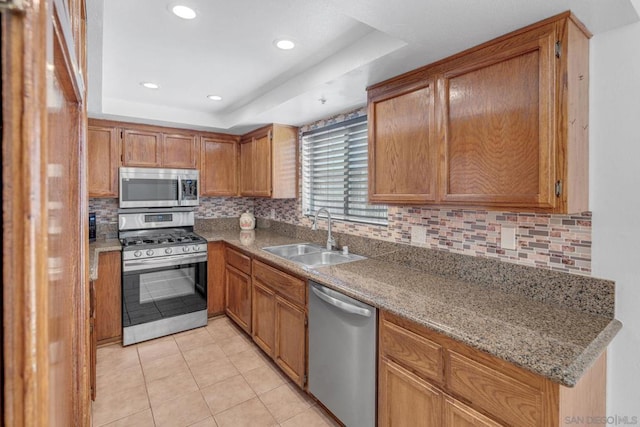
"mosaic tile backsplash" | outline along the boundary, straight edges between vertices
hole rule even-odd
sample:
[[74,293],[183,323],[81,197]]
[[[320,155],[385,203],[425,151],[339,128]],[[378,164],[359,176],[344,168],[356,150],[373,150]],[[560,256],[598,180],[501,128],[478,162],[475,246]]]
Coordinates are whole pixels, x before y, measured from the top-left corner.
[[[337,232],[469,255],[497,259],[518,264],[585,275],[591,275],[591,213],[587,212],[576,215],[560,215],[463,210],[414,206],[390,206],[388,210],[388,226],[382,226],[334,221],[333,226]],[[276,200],[245,198],[215,198],[203,197],[195,215],[199,219],[238,217],[247,210],[253,212],[256,218],[269,219],[310,228],[312,221],[302,213],[301,199]],[[98,224],[117,223],[117,199],[89,199],[90,211],[96,211]],[[300,133],[367,114],[366,109],[362,108],[351,112],[339,115],[301,127]],[[515,250],[501,249],[501,227],[515,227],[517,245]],[[320,220],[319,228],[326,229],[326,221]]]
[[[343,233],[475,256],[499,259],[519,264],[585,275],[591,275],[591,213],[587,212],[576,215],[559,215],[481,211],[454,210],[441,208],[389,206],[387,226],[381,226],[333,221],[333,230]],[[269,218],[292,224],[311,227],[312,220],[302,214],[301,205],[295,200],[256,200],[255,215],[260,218]],[[502,250],[500,234],[502,226],[515,227],[517,245],[515,250]],[[326,230],[326,222],[320,219],[318,228]],[[271,217],[272,209],[276,215]]]
[[[253,198],[240,198],[222,197],[218,198],[210,197],[202,197],[200,200],[200,206],[195,210],[194,215],[196,219],[223,218],[229,218],[238,217],[243,213],[247,211],[253,212],[255,202]],[[109,223],[117,224],[118,199],[105,199],[93,198],[89,200],[89,210],[96,213],[96,223],[101,224]]]

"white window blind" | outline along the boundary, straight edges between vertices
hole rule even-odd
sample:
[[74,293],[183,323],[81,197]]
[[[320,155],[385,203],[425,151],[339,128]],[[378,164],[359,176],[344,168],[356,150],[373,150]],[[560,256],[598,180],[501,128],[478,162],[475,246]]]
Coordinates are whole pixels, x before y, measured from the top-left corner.
[[371,205],[367,203],[368,193],[368,173],[367,118],[365,116],[303,133],[302,141],[303,211],[304,215],[313,215],[319,208],[327,208],[333,217],[350,221],[387,225],[387,205]]

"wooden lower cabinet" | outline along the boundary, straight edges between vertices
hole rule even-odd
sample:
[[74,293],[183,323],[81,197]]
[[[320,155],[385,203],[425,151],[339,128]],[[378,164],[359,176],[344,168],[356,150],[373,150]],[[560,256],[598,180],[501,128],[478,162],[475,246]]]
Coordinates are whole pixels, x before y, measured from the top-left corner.
[[429,329],[380,310],[379,328],[378,425],[383,426],[495,426],[542,427],[563,425],[567,417],[605,418],[606,354],[602,355],[584,375],[575,387],[566,387],[437,333]]
[[297,278],[259,261],[253,260],[252,322],[253,328],[252,335],[254,342],[268,354],[283,371],[300,387],[304,387],[306,380],[306,292],[305,282]]
[[275,339],[275,331],[276,325],[275,321],[276,303],[275,291],[254,280],[252,287],[252,334],[254,342],[267,354],[271,357],[274,357]]
[[444,419],[443,426],[469,427],[500,427],[501,425],[453,398],[447,396],[444,400]]
[[209,242],[208,245],[207,285],[208,315],[209,317],[225,313],[225,257],[224,242]]
[[95,326],[94,331],[97,344],[119,341],[122,335],[122,311],[121,288],[121,253],[118,251],[104,252],[99,254],[98,277],[94,283],[95,289]]
[[89,370],[90,392],[91,400],[95,400],[96,396],[97,382],[96,383],[97,371],[97,342],[95,330],[95,306],[96,308],[95,281],[90,281],[90,305],[89,324],[90,338],[89,361]]
[[442,426],[442,411],[443,393],[426,381],[395,363],[383,357],[380,362],[379,369],[379,377],[378,424],[382,426],[413,427],[429,427]]
[[305,386],[306,338],[306,312],[304,308],[290,302],[280,296],[276,296],[275,330],[276,336],[275,361],[286,374],[297,384],[301,387]]
[[226,265],[226,283],[225,287],[226,291],[226,305],[225,310],[226,314],[240,326],[244,330],[249,333],[251,332],[251,276],[228,264]]

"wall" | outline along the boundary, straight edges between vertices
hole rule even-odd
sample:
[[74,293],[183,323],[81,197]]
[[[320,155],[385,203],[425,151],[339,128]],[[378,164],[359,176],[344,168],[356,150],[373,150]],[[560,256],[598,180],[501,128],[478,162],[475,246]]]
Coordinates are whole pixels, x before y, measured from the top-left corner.
[[608,365],[608,415],[637,416],[640,425],[640,230],[636,216],[640,206],[640,22],[635,24],[594,36],[591,41],[590,148],[591,208],[593,212],[593,275],[616,280],[616,318],[623,322],[623,328],[610,347]]

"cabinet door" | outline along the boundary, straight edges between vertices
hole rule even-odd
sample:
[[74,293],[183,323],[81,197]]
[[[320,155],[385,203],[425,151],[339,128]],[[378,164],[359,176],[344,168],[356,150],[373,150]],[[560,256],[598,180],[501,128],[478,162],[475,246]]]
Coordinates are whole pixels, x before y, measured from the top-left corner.
[[224,242],[210,242],[208,245],[208,261],[207,265],[208,271],[207,279],[208,311],[208,317],[224,313],[225,309],[225,267],[224,246]]
[[405,203],[419,203],[436,201],[438,156],[437,146],[435,141],[434,96],[433,80],[427,80],[404,89],[390,92],[383,91],[377,95],[372,94],[369,100],[369,198],[371,202]]
[[444,402],[444,427],[500,427],[502,425],[485,416],[456,400],[447,396]]
[[385,358],[381,358],[379,367],[378,410],[378,426],[411,427],[442,427],[442,409],[443,395],[439,390],[417,376]]
[[94,197],[113,198],[118,197],[118,184],[119,148],[118,129],[113,127],[89,126],[87,136],[88,164],[88,183],[89,197]]
[[256,148],[256,142],[254,138],[250,140],[241,142],[240,147],[240,195],[245,196],[254,196],[255,172],[254,163]]
[[129,129],[124,129],[122,142],[123,158],[123,166],[142,167],[160,167],[162,164],[162,151],[161,147],[162,139],[162,134],[158,132],[154,132]]
[[244,330],[249,333],[251,332],[251,278],[235,268],[227,264],[226,269],[226,296],[226,314],[240,326]]
[[95,333],[97,342],[101,343],[117,341],[121,338],[122,330],[121,270],[121,253],[116,251],[99,253],[98,278],[95,282],[96,315],[95,316]]
[[256,139],[253,154],[253,169],[254,167],[253,178],[254,182],[253,187],[253,195],[260,197],[271,197],[271,173],[272,169],[271,146],[271,130],[267,135]]
[[263,349],[269,356],[273,357],[274,352],[275,334],[275,294],[273,290],[254,279],[252,290],[252,333],[253,339],[257,345]]
[[197,139],[195,135],[164,134],[162,144],[162,166],[168,168],[188,168],[193,169],[197,168],[198,162],[198,154]]
[[276,300],[275,304],[276,310],[275,326],[276,336],[275,361],[288,376],[297,384],[303,388],[305,383],[306,363],[306,328],[305,324],[306,314],[304,309],[276,295]]
[[507,206],[549,208],[555,205],[555,164],[554,135],[555,129],[555,36],[554,25],[549,25],[535,32],[529,32],[513,38],[501,48],[492,47],[479,50],[459,61],[446,71],[438,83],[440,97],[438,101],[442,110],[441,137],[444,143],[444,165],[441,178],[442,201],[473,206]]
[[220,141],[206,138],[202,138],[201,143],[201,168],[200,172],[201,190],[201,196],[233,196],[238,194],[237,181],[238,170],[237,167],[237,143],[233,141]]

